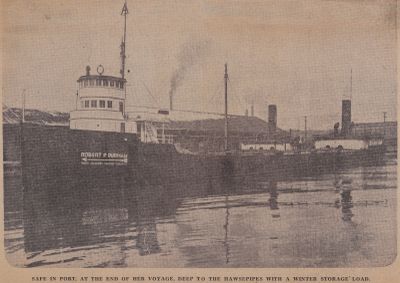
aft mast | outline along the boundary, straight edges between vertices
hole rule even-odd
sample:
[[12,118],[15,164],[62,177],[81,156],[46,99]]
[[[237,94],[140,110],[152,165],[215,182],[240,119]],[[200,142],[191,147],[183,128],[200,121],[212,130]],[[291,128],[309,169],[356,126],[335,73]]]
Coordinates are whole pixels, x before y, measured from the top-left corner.
[[[122,79],[125,79],[125,66],[126,52],[125,54],[126,46],[126,20],[128,12],[127,4],[126,0],[125,2],[121,13],[124,17],[124,30],[123,39],[121,43],[121,55],[120,53],[121,59],[121,68],[120,72]],[[124,118],[126,114],[126,105],[124,102],[123,113]],[[126,85],[124,89],[124,94],[125,100],[126,102]]]

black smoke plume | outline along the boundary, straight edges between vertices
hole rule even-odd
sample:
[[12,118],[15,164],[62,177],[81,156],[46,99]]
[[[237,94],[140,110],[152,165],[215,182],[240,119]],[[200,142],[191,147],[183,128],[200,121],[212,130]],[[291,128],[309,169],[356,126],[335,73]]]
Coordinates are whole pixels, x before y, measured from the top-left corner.
[[172,106],[173,96],[177,89],[182,83],[188,70],[200,61],[200,59],[206,55],[209,49],[209,41],[201,41],[199,42],[190,42],[182,46],[182,48],[177,57],[179,65],[172,75],[170,82],[170,88],[169,92],[170,102],[170,108],[172,111]]

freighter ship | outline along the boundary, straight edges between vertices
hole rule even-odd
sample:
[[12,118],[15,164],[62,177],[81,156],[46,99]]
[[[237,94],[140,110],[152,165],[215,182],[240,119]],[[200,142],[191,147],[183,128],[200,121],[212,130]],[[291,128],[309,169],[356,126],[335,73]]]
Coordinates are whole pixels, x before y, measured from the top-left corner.
[[[188,180],[209,180],[238,178],[255,174],[263,174],[275,179],[311,174],[335,170],[343,166],[356,166],[381,160],[382,154],[382,143],[373,144],[363,141],[345,141],[332,147],[328,145],[338,143],[338,139],[321,141],[318,148],[308,148],[292,145],[289,150],[279,151],[276,147],[271,150],[263,150],[243,147],[234,149],[230,145],[229,139],[228,92],[227,88],[228,76],[227,64],[225,67],[225,126],[224,147],[222,151],[210,151],[194,152],[182,148],[162,131],[161,137],[151,121],[130,117],[126,111],[125,54],[127,3],[122,10],[125,22],[123,39],[121,45],[121,77],[103,75],[104,69],[102,65],[97,66],[97,74],[92,74],[89,65],[86,69],[86,74],[77,79],[78,89],[76,100],[76,109],[70,113],[70,127],[48,127],[21,123],[21,153],[23,184],[24,190],[36,190],[54,198],[74,198],[75,194],[86,199],[96,201],[100,195],[111,200],[120,201],[135,183],[139,182],[149,184],[163,182],[178,182]],[[358,144],[358,148],[345,148],[345,144]]]

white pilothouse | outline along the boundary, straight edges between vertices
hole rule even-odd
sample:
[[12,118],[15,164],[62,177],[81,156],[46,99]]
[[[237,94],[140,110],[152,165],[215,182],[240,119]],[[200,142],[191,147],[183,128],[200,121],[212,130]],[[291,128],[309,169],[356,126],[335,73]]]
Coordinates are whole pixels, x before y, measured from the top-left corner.
[[136,133],[136,124],[132,121],[128,121],[127,116],[125,111],[126,99],[125,59],[126,59],[125,51],[126,47],[126,16],[128,12],[126,1],[121,13],[124,17],[124,35],[121,44],[121,67],[120,71],[121,77],[107,76],[103,75],[104,68],[101,64],[97,68],[97,74],[92,76],[90,66],[86,66],[86,75],[79,78],[77,82],[78,88],[76,106],[76,110],[70,113],[70,129],[89,130],[111,132]]
[[[76,109],[70,113],[70,128],[76,130],[83,130],[107,132],[134,133],[138,133],[142,142],[149,143],[158,143],[157,131],[152,125],[151,121],[147,121],[138,116],[131,120],[126,111],[126,90],[127,80],[125,79],[126,21],[126,16],[128,12],[127,4],[125,3],[121,13],[124,17],[124,33],[120,51],[121,62],[120,77],[103,75],[104,71],[104,67],[100,64],[97,68],[97,74],[91,74],[91,70],[90,66],[86,66],[86,75],[82,76],[77,80],[78,88],[76,100]],[[162,140],[166,140],[163,136]]]
[[155,117],[147,119],[138,115],[134,115],[130,118],[125,110],[126,98],[126,79],[119,77],[103,75],[104,68],[100,65],[97,69],[97,74],[93,76],[90,72],[90,67],[86,66],[86,76],[81,76],[78,80],[78,88],[76,109],[70,113],[70,129],[108,132],[137,133],[141,141],[145,143],[172,143],[171,136],[165,135],[163,131],[158,131],[154,123],[163,125],[168,122],[166,115],[159,114]]
[[96,75],[90,74],[90,67],[86,66],[86,75],[79,78],[78,83],[77,105],[76,110],[70,113],[70,129],[91,130],[113,132],[132,133],[136,132],[135,126],[135,122],[130,122],[126,119],[125,110],[125,102],[126,104],[125,93],[126,81],[124,78],[109,76],[102,76],[104,70],[101,65],[97,68],[98,74]]

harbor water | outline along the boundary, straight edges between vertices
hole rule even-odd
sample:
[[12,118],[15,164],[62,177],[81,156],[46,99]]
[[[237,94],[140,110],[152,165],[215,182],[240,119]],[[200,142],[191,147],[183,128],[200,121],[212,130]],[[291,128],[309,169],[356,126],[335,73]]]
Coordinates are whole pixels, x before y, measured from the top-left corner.
[[384,165],[352,168],[311,177],[288,179],[277,179],[261,176],[245,176],[225,180],[209,179],[202,182],[171,183],[155,186],[143,182],[134,184],[127,190],[109,189],[124,195],[115,202],[99,195],[90,197],[86,205],[75,205],[74,199],[81,197],[79,192],[71,192],[72,197],[65,201],[61,198],[50,203],[45,194],[25,195],[21,187],[21,177],[16,170],[5,175],[5,246],[7,258],[11,265],[22,267],[256,267],[364,267],[385,266],[391,264],[396,256],[396,212],[397,194],[396,159],[388,157]]

